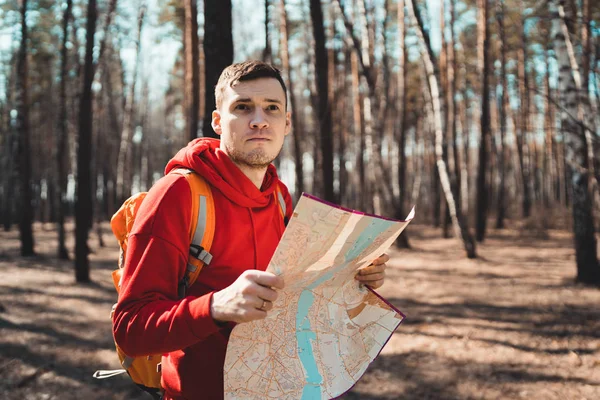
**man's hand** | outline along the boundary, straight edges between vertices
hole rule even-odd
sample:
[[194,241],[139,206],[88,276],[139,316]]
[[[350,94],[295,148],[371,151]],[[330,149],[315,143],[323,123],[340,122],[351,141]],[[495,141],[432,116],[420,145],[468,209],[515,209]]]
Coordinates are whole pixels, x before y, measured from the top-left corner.
[[267,314],[273,307],[273,303],[279,295],[275,289],[283,289],[284,285],[283,278],[268,272],[256,270],[247,270],[241,274],[234,283],[222,290],[214,293],[211,304],[211,314],[214,320],[220,322],[232,321],[237,323],[248,322],[254,320],[265,318]]
[[385,276],[386,262],[389,261],[389,257],[387,254],[383,254],[376,259],[369,265],[365,267],[359,269],[355,277],[355,279],[364,284],[374,289],[376,289],[382,286],[384,282]]

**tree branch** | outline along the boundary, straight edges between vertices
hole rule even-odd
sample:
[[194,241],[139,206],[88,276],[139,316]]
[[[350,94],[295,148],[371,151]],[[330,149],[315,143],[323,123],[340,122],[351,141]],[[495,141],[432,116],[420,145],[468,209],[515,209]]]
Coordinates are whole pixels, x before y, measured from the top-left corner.
[[351,38],[355,51],[357,52],[359,61],[361,66],[362,72],[366,79],[370,89],[373,90],[375,86],[374,80],[372,76],[372,71],[371,67],[365,64],[365,61],[362,55],[363,51],[359,40],[354,33],[353,28],[353,24],[348,18],[346,14],[343,6],[340,0],[337,0],[337,3],[340,9],[344,24]]

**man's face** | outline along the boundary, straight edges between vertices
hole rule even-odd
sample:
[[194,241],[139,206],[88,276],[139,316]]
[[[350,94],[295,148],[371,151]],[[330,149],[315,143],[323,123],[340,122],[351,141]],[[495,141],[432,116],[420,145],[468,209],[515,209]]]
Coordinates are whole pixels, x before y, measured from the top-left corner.
[[260,78],[254,80],[238,82],[234,87],[226,87],[223,94],[221,106],[212,113],[212,127],[221,139],[221,147],[236,164],[259,169],[266,168],[278,155],[282,147],[284,138],[290,132],[290,113],[285,111],[286,98],[283,89],[276,78]]

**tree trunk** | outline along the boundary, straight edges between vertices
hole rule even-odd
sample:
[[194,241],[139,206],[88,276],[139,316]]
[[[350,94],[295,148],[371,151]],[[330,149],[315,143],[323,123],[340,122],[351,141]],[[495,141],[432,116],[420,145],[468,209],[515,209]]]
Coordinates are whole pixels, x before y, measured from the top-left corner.
[[186,135],[189,141],[193,140],[197,137],[199,122],[200,88],[199,65],[199,44],[197,14],[197,5],[196,0],[184,0],[185,12],[184,46],[185,62],[185,83],[184,81],[185,98],[184,102],[186,109],[185,113],[186,127]]
[[460,209],[456,207],[450,182],[444,161],[442,155],[442,140],[443,134],[440,101],[440,96],[437,78],[435,72],[435,61],[429,40],[428,34],[424,31],[423,24],[418,10],[414,5],[414,0],[407,0],[407,6],[416,26],[416,30],[424,59],[425,68],[426,67],[434,114],[436,143],[435,149],[439,176],[449,209],[456,237],[462,237],[463,242],[468,258],[476,258],[476,252],[475,242],[468,231],[462,216]]
[[323,192],[324,200],[334,202],[333,171],[333,142],[331,112],[328,96],[329,91],[327,50],[325,46],[325,34],[323,16],[320,0],[310,0],[310,9],[315,45],[315,54],[316,62],[315,71],[317,84],[318,100],[318,128],[320,132],[322,160],[323,188]]
[[283,70],[286,81],[291,109],[292,129],[292,134],[294,151],[296,183],[295,186],[295,196],[297,200],[304,191],[303,156],[301,136],[303,132],[301,125],[301,119],[297,108],[296,97],[294,90],[294,83],[291,77],[291,71],[289,61],[288,39],[289,35],[289,29],[287,17],[287,13],[285,7],[285,0],[280,0],[280,28],[281,54]]
[[140,168],[140,191],[145,192],[151,187],[150,179],[149,160],[152,156],[149,154],[150,144],[150,133],[152,129],[150,125],[149,86],[148,81],[144,79],[142,94],[142,110],[141,123],[143,135],[139,145],[140,151],[140,158],[139,162]]
[[20,210],[19,227],[22,256],[31,256],[35,254],[34,249],[34,242],[32,226],[33,220],[33,214],[31,180],[31,157],[30,134],[28,87],[28,72],[27,49],[28,31],[26,19],[27,11],[27,0],[20,0],[21,27],[21,38],[17,64],[17,85],[16,102],[18,115],[16,121],[17,121],[19,168],[20,196],[19,206]]
[[356,156],[356,160],[355,167],[358,171],[358,186],[361,190],[358,194],[359,199],[357,203],[360,209],[364,209],[366,203],[364,194],[366,183],[363,155],[364,151],[364,117],[362,111],[362,105],[359,80],[360,81],[358,69],[358,56],[355,51],[352,51],[350,55],[351,68],[353,113],[354,136],[359,142],[358,154]]
[[[109,157],[105,157],[103,165],[103,173],[106,178],[106,209],[107,215],[113,215],[117,208],[115,184],[116,182],[116,167],[118,156],[119,141],[122,130],[122,122],[119,117],[113,89],[113,80],[111,68],[105,67],[102,77],[103,87],[107,88],[103,91],[107,98],[107,104],[110,132],[109,138],[110,146]],[[115,53],[112,46],[109,54]],[[106,63],[106,58],[101,62]],[[118,94],[117,99],[122,98]]]
[[75,275],[76,281],[81,283],[90,281],[88,256],[89,250],[87,241],[92,219],[91,167],[90,163],[91,157],[91,144],[93,115],[92,102],[93,60],[94,37],[97,17],[96,0],[89,0],[87,10],[86,41],[86,48],[84,70],[83,87],[80,101],[79,118],[79,129],[77,163],[77,181],[75,211],[75,233],[76,237],[75,260]]
[[499,104],[500,134],[500,153],[498,159],[499,181],[497,205],[496,225],[496,229],[502,229],[505,227],[504,223],[506,206],[505,191],[506,182],[505,171],[505,161],[507,157],[505,145],[506,125],[507,113],[506,115],[507,99],[506,64],[506,37],[504,23],[504,0],[496,0],[496,18],[498,23],[499,35],[500,59],[500,65],[501,69],[499,78],[500,80],[501,94]]
[[[457,66],[455,54],[455,42],[454,37],[455,17],[454,4],[455,0],[449,0],[449,6],[448,13],[450,18],[449,37],[446,41],[446,77],[447,81],[446,88],[446,125],[447,157],[450,173],[450,179],[454,181],[455,192],[453,193],[456,203],[458,209],[461,205],[461,189],[459,147],[457,139],[455,98],[456,94],[456,74]],[[449,237],[448,227],[451,222],[450,215],[446,212],[444,233],[444,237]],[[449,148],[453,149],[450,154]]]
[[531,198],[530,177],[528,143],[527,139],[529,128],[529,102],[528,79],[526,70],[526,66],[528,61],[527,52],[527,41],[525,29],[525,20],[522,18],[520,29],[521,29],[521,41],[518,53],[518,74],[519,86],[520,108],[519,127],[515,132],[517,136],[517,147],[523,190],[522,207],[523,213],[523,217],[526,218],[530,216],[531,206]]
[[68,36],[68,28],[71,17],[72,9],[72,0],[67,0],[67,6],[64,12],[62,24],[63,32],[61,52],[60,85],[59,126],[57,130],[58,137],[56,143],[57,147],[56,152],[57,172],[56,177],[56,201],[58,236],[58,259],[69,260],[69,255],[65,243],[65,229],[64,222],[66,210],[67,161],[68,161],[67,95],[66,91],[67,83],[67,78],[68,52],[67,48]]
[[265,14],[264,28],[265,30],[265,47],[263,53],[262,60],[268,63],[272,63],[272,53],[270,41],[271,41],[270,36],[269,27],[270,17],[269,8],[270,4],[270,0],[264,0]]
[[589,167],[588,146],[584,132],[582,128],[583,122],[579,117],[578,108],[581,106],[577,88],[577,76],[568,53],[568,48],[571,44],[568,29],[565,21],[570,21],[573,17],[569,8],[564,9],[564,0],[554,0],[551,4],[554,30],[553,39],[559,67],[559,93],[562,105],[561,118],[561,127],[564,136],[566,163],[571,175],[573,223],[577,271],[576,281],[587,284],[600,285],[600,266],[597,256],[597,249],[592,210],[592,200],[588,188],[589,180]]
[[488,45],[489,37],[488,22],[487,24],[489,4],[487,0],[479,0],[478,5],[480,13],[478,19],[478,49],[479,69],[481,81],[481,111],[480,122],[481,138],[479,150],[477,185],[476,240],[482,242],[485,238],[487,214],[488,192],[486,178],[488,163],[488,157],[491,137],[490,122],[489,95],[489,50]]
[[413,157],[413,169],[412,174],[414,178],[412,185],[411,195],[410,199],[412,204],[416,204],[420,191],[424,166],[425,152],[422,130],[423,120],[419,115],[416,119],[414,135],[414,140],[416,152],[413,152],[412,159]]
[[465,216],[468,216],[472,206],[470,202],[470,190],[472,186],[471,171],[471,158],[470,145],[471,139],[470,130],[472,117],[467,105],[470,99],[469,94],[471,90],[471,86],[466,77],[466,69],[463,65],[461,74],[465,80],[465,86],[462,92],[463,99],[460,104],[461,112],[458,114],[462,116],[461,125],[461,136],[463,144],[463,158],[461,166],[461,206],[461,210]]
[[205,19],[204,28],[204,36],[203,45],[205,57],[205,86],[206,90],[205,105],[205,112],[202,133],[204,137],[209,137],[218,138],[211,125],[212,117],[212,113],[216,107],[214,89],[217,83],[222,70],[233,63],[233,52],[231,0],[204,0],[204,15]]
[[[439,228],[441,225],[441,204],[442,204],[440,180],[438,171],[435,165],[436,159],[436,143],[435,128],[436,124],[433,106],[433,101],[428,81],[429,79],[427,75],[426,68],[424,60],[422,60],[423,64],[423,68],[418,68],[421,76],[421,83],[424,100],[425,109],[424,114],[427,115],[427,124],[426,133],[433,132],[431,139],[431,147],[433,151],[430,162],[431,166],[429,173],[430,178],[429,180],[431,196],[430,201],[430,213],[432,216],[432,222],[434,227]],[[443,156],[443,147],[441,144],[442,154]],[[423,138],[424,143],[428,142]]]
[[[10,85],[7,82],[5,95],[6,103],[0,103],[0,139],[2,146],[0,149],[0,170],[4,171],[0,177],[0,223],[6,233],[10,230],[12,222],[12,213],[10,210],[12,201],[8,188],[13,186],[10,185],[13,176],[14,164],[11,160],[13,152],[13,139],[16,139],[16,135],[10,127],[9,122],[10,118],[8,114],[9,89]],[[6,70],[7,81],[9,73]]]
[[123,124],[118,155],[117,170],[117,201],[119,205],[131,194],[131,142],[135,123],[134,119],[135,111],[135,89],[139,66],[139,57],[141,46],[141,37],[146,7],[145,3],[142,3],[138,16],[136,48],[136,55],[134,64],[132,80],[128,92],[123,120]]
[[337,76],[340,94],[337,103],[337,112],[340,129],[338,135],[339,172],[339,193],[335,203],[340,204],[345,204],[348,197],[348,191],[350,179],[346,166],[348,160],[347,153],[347,145],[350,132],[351,121],[348,115],[348,108],[349,100],[347,96],[348,92],[348,77],[351,73],[350,57],[346,57],[348,53],[346,49],[340,49],[345,52],[345,57],[343,65],[342,73]]
[[[406,30],[405,17],[405,9],[404,0],[399,0],[397,14],[399,55],[397,79],[397,104],[398,114],[396,127],[396,136],[398,144],[398,155],[399,159],[398,166],[398,177],[399,193],[398,202],[396,210],[396,219],[401,219],[406,217],[404,205],[407,196],[406,177],[406,126],[406,115],[407,111],[406,102],[406,79],[407,71],[406,67],[407,51],[405,43]],[[397,238],[396,246],[400,248],[411,248],[406,231]],[[412,157],[418,157],[413,150]]]
[[[448,111],[446,101],[449,92],[448,67],[447,43],[445,37],[445,2],[440,2],[440,29],[442,33],[439,68],[440,84],[440,98],[442,118],[445,124],[445,130],[442,139],[442,149],[443,159],[448,169],[449,180],[454,180],[454,174],[453,163],[448,150],[450,141],[448,121]],[[451,220],[447,203],[445,200],[440,203],[440,207],[442,218],[442,238],[451,238],[450,230]],[[458,202],[456,206],[458,207]]]
[[98,57],[94,66],[94,76],[97,70],[100,65],[100,61],[104,58],[104,54],[106,50],[106,48],[110,46],[108,39],[111,37],[109,30],[115,15],[117,6],[117,0],[111,0],[108,6],[108,10],[105,16],[104,25],[103,31],[105,32],[100,43],[99,48],[99,52]]
[[581,39],[583,47],[583,50],[581,54],[582,72],[582,95],[589,99],[589,87],[590,63],[592,51],[592,44],[591,21],[592,16],[591,7],[592,0],[582,0],[583,4],[582,5],[583,19],[581,29]]
[[457,191],[455,195],[457,207],[461,206],[461,190],[460,151],[457,132],[456,113],[456,92],[457,83],[456,74],[458,69],[455,51],[455,21],[456,17],[455,12],[455,0],[449,0],[450,32],[449,40],[447,44],[448,49],[447,72],[449,83],[447,105],[447,129],[450,133],[451,142],[453,147],[453,177],[456,181],[456,185]]
[[[19,201],[18,196],[10,196],[8,189],[18,187],[19,183],[18,178],[18,166],[19,136],[10,113],[10,109],[9,104],[16,104],[16,95],[17,89],[16,85],[17,79],[17,66],[15,61],[7,64],[6,73],[6,84],[5,88],[6,110],[5,133],[6,131],[6,146],[1,147],[4,154],[4,162],[2,166],[2,175],[4,187],[7,192],[5,198],[4,211],[7,215],[3,222],[3,229],[7,232],[11,230],[12,226],[20,216],[20,211],[17,205]],[[13,51],[12,57],[13,61],[18,55],[18,50]]]

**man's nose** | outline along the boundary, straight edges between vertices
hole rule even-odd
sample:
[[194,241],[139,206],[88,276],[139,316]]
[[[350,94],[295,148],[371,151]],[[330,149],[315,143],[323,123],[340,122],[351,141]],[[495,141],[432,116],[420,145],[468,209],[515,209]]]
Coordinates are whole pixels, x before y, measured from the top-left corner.
[[254,112],[253,117],[250,123],[251,128],[256,129],[263,129],[269,127],[268,122],[266,118],[266,116],[263,110],[257,107],[256,111]]

